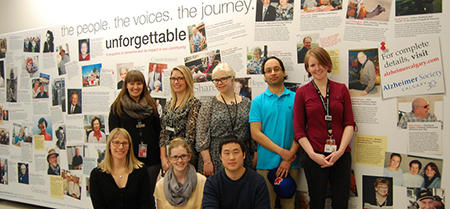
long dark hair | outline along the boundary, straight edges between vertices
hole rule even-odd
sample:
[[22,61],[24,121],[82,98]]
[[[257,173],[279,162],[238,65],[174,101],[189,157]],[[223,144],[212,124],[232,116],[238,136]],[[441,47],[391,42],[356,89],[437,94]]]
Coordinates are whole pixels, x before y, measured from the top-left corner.
[[159,116],[158,115],[156,104],[153,98],[151,97],[146,84],[144,76],[140,71],[136,70],[132,70],[127,73],[127,74],[125,78],[123,86],[124,86],[121,90],[119,94],[111,106],[111,111],[115,114],[116,114],[120,117],[122,114],[122,105],[121,101],[125,94],[131,98],[128,92],[127,85],[130,82],[140,82],[143,84],[143,88],[142,92],[140,96],[140,99],[145,99],[146,101],[152,108],[154,110],[153,113],[155,116]]
[[[424,175],[423,173],[424,181],[424,187],[427,188],[434,180],[434,179],[442,177],[437,166],[434,162],[429,162],[424,168]],[[431,167],[435,172],[435,174],[430,180],[426,174],[426,171],[427,167]]]

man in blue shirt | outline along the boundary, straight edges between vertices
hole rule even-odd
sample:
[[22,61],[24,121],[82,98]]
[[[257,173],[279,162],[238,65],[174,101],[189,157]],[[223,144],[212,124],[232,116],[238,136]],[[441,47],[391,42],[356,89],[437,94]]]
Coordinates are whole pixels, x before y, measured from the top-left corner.
[[[281,60],[275,57],[269,57],[263,63],[263,70],[264,78],[268,85],[267,90],[255,98],[252,102],[249,117],[252,138],[258,143],[257,154],[258,152],[257,172],[265,178],[267,185],[271,184],[267,178],[267,174],[271,169],[278,168],[276,174],[280,177],[285,177],[289,174],[296,182],[298,178],[299,163],[295,156],[299,146],[294,140],[293,121],[293,109],[295,97],[295,93],[284,87],[284,80],[286,76],[284,66]],[[293,198],[287,199],[281,199],[282,208],[295,208],[295,194]],[[275,204],[276,195],[272,186],[268,186],[271,204],[271,208],[274,208]]]

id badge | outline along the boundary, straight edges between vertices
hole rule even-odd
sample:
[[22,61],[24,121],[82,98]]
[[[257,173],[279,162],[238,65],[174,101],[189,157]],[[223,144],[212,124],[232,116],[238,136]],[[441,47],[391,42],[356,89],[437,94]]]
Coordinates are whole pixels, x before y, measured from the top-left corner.
[[140,143],[139,145],[139,149],[138,156],[140,158],[146,158],[147,156],[147,144]]
[[337,146],[334,139],[332,138],[330,138],[326,140],[326,143],[324,148],[324,152],[327,153],[331,153],[337,150]]
[[166,130],[173,132],[175,132],[175,129],[173,127],[167,126],[166,125]]

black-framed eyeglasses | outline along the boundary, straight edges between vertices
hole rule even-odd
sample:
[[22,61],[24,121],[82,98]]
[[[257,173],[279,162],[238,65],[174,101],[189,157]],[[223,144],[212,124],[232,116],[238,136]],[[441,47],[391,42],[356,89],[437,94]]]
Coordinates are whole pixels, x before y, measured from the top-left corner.
[[227,76],[225,77],[213,79],[212,80],[213,83],[218,84],[219,82],[222,83],[225,81],[226,81],[232,77],[233,76]]
[[183,81],[186,79],[183,77],[170,77],[170,80],[174,82],[176,81],[181,82],[179,81]]
[[187,159],[189,155],[187,154],[181,154],[183,155],[178,155],[170,156],[170,159],[174,161],[179,160],[179,159],[186,160]]
[[423,106],[420,107],[424,107],[422,108],[426,109],[431,105],[427,104]]

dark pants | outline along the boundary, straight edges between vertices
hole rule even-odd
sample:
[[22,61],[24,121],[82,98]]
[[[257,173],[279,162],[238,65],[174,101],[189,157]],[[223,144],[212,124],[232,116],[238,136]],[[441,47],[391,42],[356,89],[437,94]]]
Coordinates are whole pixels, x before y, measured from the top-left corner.
[[157,180],[157,178],[161,168],[161,165],[154,165],[150,166],[146,166],[148,174],[149,174],[150,188],[150,209],[156,209],[155,204],[155,200],[153,195]]
[[310,199],[310,208],[319,209],[324,209],[325,199],[327,198],[328,184],[329,182],[331,187],[332,203],[332,209],[348,209],[348,203],[350,183],[351,155],[350,152],[345,152],[332,167],[322,168],[307,155],[304,163],[304,167],[305,175],[307,180]]
[[358,79],[357,81],[353,81],[349,83],[349,89],[365,90],[367,86],[367,85],[360,83],[360,82]]

